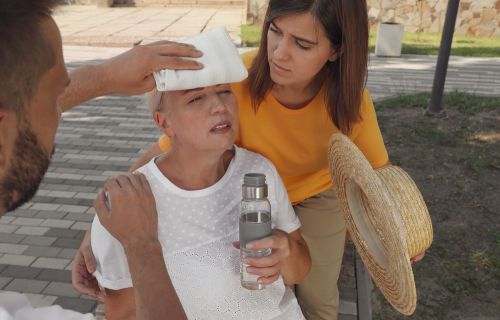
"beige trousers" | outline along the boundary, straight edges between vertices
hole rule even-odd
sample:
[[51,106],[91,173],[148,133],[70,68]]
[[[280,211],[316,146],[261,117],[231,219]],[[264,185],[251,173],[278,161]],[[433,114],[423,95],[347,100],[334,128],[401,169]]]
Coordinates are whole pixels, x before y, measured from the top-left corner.
[[337,283],[341,266],[345,240],[345,223],[334,189],[329,189],[321,193],[305,200],[294,206],[295,211],[300,220],[302,225],[300,230],[309,248],[312,260],[312,267],[310,272],[301,284],[296,286],[296,294],[302,310],[307,320],[336,320],[338,316],[339,298]]

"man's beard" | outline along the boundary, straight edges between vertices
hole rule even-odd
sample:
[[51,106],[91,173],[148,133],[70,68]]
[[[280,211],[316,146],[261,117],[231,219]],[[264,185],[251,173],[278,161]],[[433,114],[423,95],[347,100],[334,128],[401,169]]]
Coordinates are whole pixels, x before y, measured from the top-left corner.
[[35,194],[49,165],[50,159],[39,144],[35,134],[30,128],[26,120],[21,120],[19,124],[20,126],[14,147],[14,153],[10,168],[6,173],[6,175],[0,183],[0,207],[6,208],[7,212],[14,210],[32,198]]

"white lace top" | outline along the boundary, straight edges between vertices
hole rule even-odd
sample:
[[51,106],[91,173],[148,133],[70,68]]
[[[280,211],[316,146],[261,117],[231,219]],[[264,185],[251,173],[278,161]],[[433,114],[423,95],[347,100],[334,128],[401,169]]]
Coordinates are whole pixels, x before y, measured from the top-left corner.
[[[300,228],[300,223],[292,208],[284,186],[275,168],[270,161],[259,155],[244,149],[235,147],[235,154],[224,176],[215,184],[208,188],[194,191],[188,191],[178,188],[163,175],[156,165],[154,159],[138,170],[146,176],[155,197],[158,214],[158,236],[163,248],[163,252],[170,277],[189,319],[245,319],[281,319],[285,320],[304,319],[294,295],[281,279],[259,291],[248,290],[240,286],[239,259],[239,251],[232,246],[232,242],[238,240],[238,221],[244,174],[252,172],[265,173],[268,186],[273,226],[290,233]],[[104,229],[96,216],[92,226],[92,247],[97,263],[97,270],[94,274],[101,286],[116,290],[131,287],[132,283],[125,254],[119,242]]]

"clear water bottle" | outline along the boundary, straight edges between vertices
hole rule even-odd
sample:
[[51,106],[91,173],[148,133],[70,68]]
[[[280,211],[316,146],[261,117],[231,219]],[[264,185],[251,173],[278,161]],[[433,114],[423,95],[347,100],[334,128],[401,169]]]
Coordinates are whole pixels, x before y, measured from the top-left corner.
[[268,193],[265,174],[256,173],[245,174],[242,189],[243,198],[241,204],[241,210],[239,222],[240,257],[241,257],[240,265],[241,285],[245,288],[252,290],[260,290],[265,288],[265,285],[257,283],[258,275],[249,274],[245,269],[249,266],[242,261],[246,257],[261,257],[271,254],[271,248],[255,250],[250,250],[245,247],[248,242],[270,236],[272,232],[271,219],[271,207],[267,197]]

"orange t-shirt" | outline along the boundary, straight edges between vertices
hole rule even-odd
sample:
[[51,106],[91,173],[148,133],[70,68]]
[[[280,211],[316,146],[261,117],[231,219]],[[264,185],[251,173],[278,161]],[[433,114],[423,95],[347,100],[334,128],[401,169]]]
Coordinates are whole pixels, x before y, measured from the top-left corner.
[[[320,90],[316,97],[305,107],[295,110],[289,109],[279,103],[269,92],[255,114],[252,106],[249,90],[245,81],[231,85],[239,104],[239,118],[240,124],[239,135],[236,142],[237,145],[261,154],[273,162],[285,184],[290,199],[293,204],[320,193],[331,187],[332,183],[328,168],[327,150],[330,137],[333,133],[341,131],[330,121],[324,102],[324,89]],[[369,94],[366,89],[363,94],[361,105],[361,121],[355,124],[349,137],[363,153],[374,168],[382,166],[388,162],[388,156],[377,121],[373,104]],[[160,148],[164,151],[169,150],[170,144],[167,136],[162,136],[159,140]],[[248,68],[255,55],[255,52],[250,52],[241,56]]]

